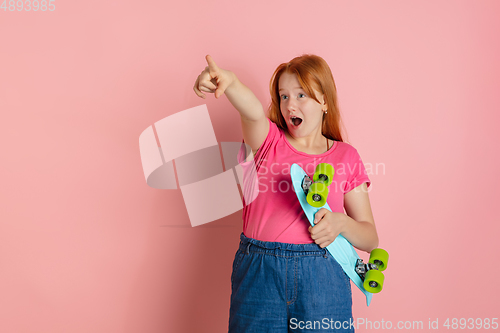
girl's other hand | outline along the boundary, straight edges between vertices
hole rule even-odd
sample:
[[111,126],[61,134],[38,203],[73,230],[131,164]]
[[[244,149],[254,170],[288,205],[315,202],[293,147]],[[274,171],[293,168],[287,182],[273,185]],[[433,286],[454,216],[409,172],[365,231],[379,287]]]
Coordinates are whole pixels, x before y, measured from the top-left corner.
[[336,238],[344,229],[345,225],[347,222],[346,215],[342,213],[336,212],[332,212],[325,208],[322,208],[315,214],[314,227],[310,226],[308,230],[309,230],[312,239],[322,248],[324,248],[332,243]]
[[234,74],[230,71],[219,68],[214,61],[210,55],[207,55],[206,58],[208,65],[202,72],[198,77],[195,83],[193,88],[195,92],[199,97],[206,98],[202,92],[215,93],[215,98],[220,97],[225,91],[235,80]]

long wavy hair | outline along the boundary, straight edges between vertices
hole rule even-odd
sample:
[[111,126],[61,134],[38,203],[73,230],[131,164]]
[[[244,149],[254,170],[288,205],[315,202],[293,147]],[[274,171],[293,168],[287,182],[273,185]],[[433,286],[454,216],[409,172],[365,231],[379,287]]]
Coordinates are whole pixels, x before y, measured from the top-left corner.
[[337,141],[343,142],[341,130],[341,118],[337,96],[337,92],[333,76],[330,68],[324,59],[316,55],[309,54],[305,54],[301,56],[293,58],[290,62],[280,64],[275,71],[271,79],[270,86],[271,102],[268,109],[269,119],[275,123],[278,127],[287,132],[288,131],[286,122],[280,110],[279,85],[279,79],[284,72],[297,75],[299,82],[308,95],[319,103],[312,88],[323,94],[327,107],[327,114],[323,113],[322,134],[329,139]]

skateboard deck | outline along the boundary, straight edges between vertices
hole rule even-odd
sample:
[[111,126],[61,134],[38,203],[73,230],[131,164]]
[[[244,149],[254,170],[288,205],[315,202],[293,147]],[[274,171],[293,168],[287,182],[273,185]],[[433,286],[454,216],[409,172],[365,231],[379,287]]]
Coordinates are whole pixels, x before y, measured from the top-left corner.
[[[326,248],[329,252],[341,266],[352,282],[365,294],[367,306],[369,306],[371,302],[373,294],[365,289],[361,277],[356,273],[355,269],[357,261],[360,257],[348,240],[341,235],[340,235],[330,244]],[[294,163],[291,167],[291,176],[293,187],[304,212],[311,225],[314,226],[314,216],[321,208],[325,208],[331,211],[331,210],[327,202],[321,207],[317,208],[310,205],[306,200],[306,195],[302,187],[302,182],[307,173],[298,165]]]

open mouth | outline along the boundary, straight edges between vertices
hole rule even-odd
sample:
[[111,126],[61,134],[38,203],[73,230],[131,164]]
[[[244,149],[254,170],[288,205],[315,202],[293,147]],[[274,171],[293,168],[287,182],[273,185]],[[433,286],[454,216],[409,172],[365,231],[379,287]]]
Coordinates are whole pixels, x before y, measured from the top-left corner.
[[291,121],[294,126],[299,126],[301,124],[302,120],[301,118],[293,116],[292,118],[291,116]]

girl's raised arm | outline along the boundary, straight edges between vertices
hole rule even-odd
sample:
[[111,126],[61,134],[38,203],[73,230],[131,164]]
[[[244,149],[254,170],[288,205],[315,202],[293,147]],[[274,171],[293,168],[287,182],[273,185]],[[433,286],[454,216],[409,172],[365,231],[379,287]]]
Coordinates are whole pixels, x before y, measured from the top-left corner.
[[269,124],[261,103],[249,88],[244,85],[236,76],[233,72],[219,68],[215,63],[211,56],[207,54],[206,58],[208,65],[202,73],[198,77],[193,88],[196,94],[200,97],[205,98],[204,92],[214,93],[216,98],[220,97],[224,93],[233,106],[237,109],[240,114],[244,141],[249,145],[254,153],[261,145],[267,136],[269,129]]

